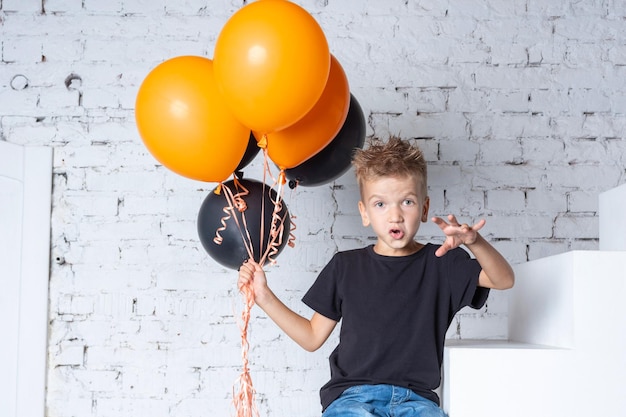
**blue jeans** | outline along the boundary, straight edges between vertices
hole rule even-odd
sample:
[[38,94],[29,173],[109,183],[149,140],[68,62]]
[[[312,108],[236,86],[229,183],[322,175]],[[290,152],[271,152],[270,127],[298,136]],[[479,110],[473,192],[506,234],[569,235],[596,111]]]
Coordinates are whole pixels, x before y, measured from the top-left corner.
[[420,396],[408,389],[391,385],[358,385],[346,389],[341,396],[331,403],[324,412],[322,417],[447,417],[446,413],[434,402]]

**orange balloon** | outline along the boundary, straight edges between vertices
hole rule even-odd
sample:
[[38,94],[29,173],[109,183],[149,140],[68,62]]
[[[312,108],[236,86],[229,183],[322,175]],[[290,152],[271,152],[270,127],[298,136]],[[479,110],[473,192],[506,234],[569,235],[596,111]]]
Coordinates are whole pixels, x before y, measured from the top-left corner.
[[330,69],[330,53],[326,38],[321,28],[312,16],[300,6],[285,0],[263,0],[251,3],[241,8],[228,20],[217,38],[213,57],[217,82],[230,108],[240,121],[252,130],[267,133],[285,128],[299,120],[315,105],[324,89]]
[[165,61],[152,70],[143,81],[139,89],[136,100],[135,116],[138,129],[144,143],[153,156],[163,165],[180,175],[197,180],[211,182],[221,182],[232,174],[243,157],[249,140],[250,130],[238,121],[225,104],[215,82],[212,61],[203,57],[191,56],[182,56]]
[[[331,55],[331,63],[330,72],[326,86],[319,100],[310,111],[302,119],[285,129],[267,134],[267,151],[271,160],[282,169],[286,169],[296,167],[319,152],[333,140],[343,126],[348,113],[350,101],[350,92],[347,77],[342,67],[335,57]],[[260,141],[263,134],[258,132],[254,132],[255,137]]]

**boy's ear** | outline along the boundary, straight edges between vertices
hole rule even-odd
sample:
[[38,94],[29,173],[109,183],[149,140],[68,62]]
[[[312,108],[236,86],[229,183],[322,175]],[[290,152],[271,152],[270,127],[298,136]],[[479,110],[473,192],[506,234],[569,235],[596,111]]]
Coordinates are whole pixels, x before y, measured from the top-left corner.
[[423,209],[421,221],[423,222],[427,222],[428,220],[429,205],[430,201],[429,197],[427,196],[425,199],[423,207]]
[[358,204],[359,211],[362,219],[362,225],[366,227],[370,225],[370,221],[366,211],[364,203],[361,201],[359,201]]

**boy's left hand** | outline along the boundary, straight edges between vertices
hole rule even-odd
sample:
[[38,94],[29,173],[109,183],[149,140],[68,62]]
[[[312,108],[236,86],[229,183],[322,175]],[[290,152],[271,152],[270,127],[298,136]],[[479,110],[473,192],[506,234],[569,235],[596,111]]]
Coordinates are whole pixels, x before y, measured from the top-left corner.
[[478,231],[483,227],[486,222],[484,219],[481,220],[473,226],[469,226],[468,224],[459,224],[455,216],[453,215],[447,215],[449,223],[438,217],[433,217],[432,221],[439,226],[446,236],[444,243],[441,246],[435,253],[435,255],[441,257],[450,250],[460,246],[461,245],[472,245],[476,240],[478,235]]

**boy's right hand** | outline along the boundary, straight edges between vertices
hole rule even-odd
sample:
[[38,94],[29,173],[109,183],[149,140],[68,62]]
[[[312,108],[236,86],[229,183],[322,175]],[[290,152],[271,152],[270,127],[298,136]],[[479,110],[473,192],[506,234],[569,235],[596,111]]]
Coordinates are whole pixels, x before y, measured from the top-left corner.
[[250,285],[254,291],[255,297],[255,303],[266,294],[270,291],[268,287],[265,273],[261,266],[252,259],[249,259],[243,263],[239,269],[239,276],[237,285],[240,292],[244,286]]

